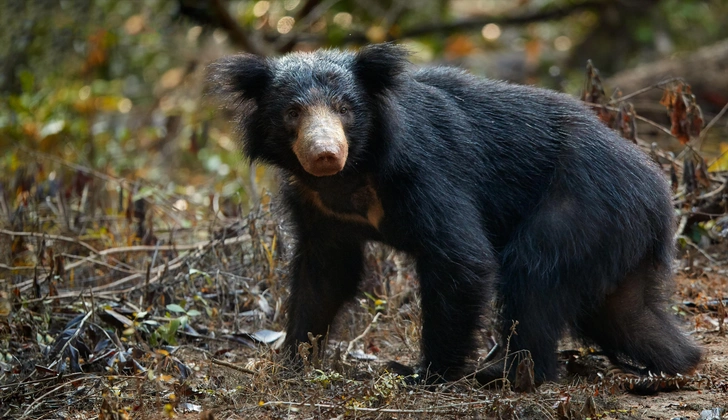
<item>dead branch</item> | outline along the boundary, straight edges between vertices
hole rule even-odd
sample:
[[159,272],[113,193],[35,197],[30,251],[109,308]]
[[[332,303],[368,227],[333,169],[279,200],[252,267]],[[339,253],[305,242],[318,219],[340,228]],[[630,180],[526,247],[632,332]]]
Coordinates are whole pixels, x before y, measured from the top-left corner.
[[618,97],[613,99],[608,102],[611,103],[617,103],[622,102],[650,91],[657,89],[663,89],[664,86],[679,81],[684,82],[684,79],[680,77],[673,77],[653,84],[649,86],[637,90],[629,94]]
[[214,359],[210,359],[211,363],[222,366],[239,371],[240,372],[245,373],[251,375],[255,375],[258,373],[257,372],[235,364],[223,361],[223,360],[216,359],[212,358]]
[[[635,115],[635,118],[654,127],[659,130],[671,137],[676,138],[669,129],[647,118],[643,117],[639,115]],[[617,112],[620,110],[618,108],[606,105],[589,102],[583,102],[588,106],[596,108],[603,108],[610,111]]]
[[728,110],[728,101],[720,111],[702,130],[699,137],[698,142],[701,144],[705,137],[707,132],[719,121]]
[[334,409],[344,409],[355,412],[376,413],[424,414],[425,413],[429,415],[439,414],[442,415],[451,413],[451,410],[471,407],[476,408],[493,402],[488,399],[483,400],[469,401],[458,403],[426,407],[421,409],[411,409],[375,408],[352,406],[339,406],[331,404],[279,401],[269,401],[264,403],[263,406],[295,406],[321,408]]

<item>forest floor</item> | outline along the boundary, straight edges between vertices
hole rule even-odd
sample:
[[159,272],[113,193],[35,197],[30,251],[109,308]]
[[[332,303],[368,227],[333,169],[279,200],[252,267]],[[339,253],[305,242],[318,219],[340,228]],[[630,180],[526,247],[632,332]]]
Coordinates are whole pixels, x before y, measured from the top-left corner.
[[[302,418],[393,418],[644,419],[717,419],[728,407],[728,338],[725,333],[728,268],[726,244],[717,242],[699,248],[684,241],[676,266],[676,288],[669,308],[687,333],[706,350],[704,362],[694,375],[676,379],[652,377],[651,384],[679,384],[679,390],[641,396],[627,392],[637,379],[612,368],[599,351],[565,339],[558,354],[563,366],[560,382],[543,384],[530,394],[503,389],[484,389],[467,380],[430,387],[406,385],[402,378],[382,368],[390,359],[410,364],[419,356],[419,309],[415,276],[408,258],[381,247],[369,248],[364,293],[341,314],[329,340],[324,361],[312,360],[303,373],[288,373],[276,353],[284,323],[285,277],[289,235],[272,212],[269,198],[246,216],[209,215],[203,210],[180,210],[180,196],[132,195],[100,199],[116,188],[86,190],[86,206],[76,218],[62,218],[63,212],[31,199],[7,229],[0,229],[0,246],[10,251],[0,274],[0,418],[31,419],[122,419],[126,418],[237,419]],[[128,203],[115,214],[100,217],[93,211],[93,203],[102,208],[107,203]],[[494,340],[486,317],[481,358]],[[164,231],[158,227],[171,219],[188,227]]]

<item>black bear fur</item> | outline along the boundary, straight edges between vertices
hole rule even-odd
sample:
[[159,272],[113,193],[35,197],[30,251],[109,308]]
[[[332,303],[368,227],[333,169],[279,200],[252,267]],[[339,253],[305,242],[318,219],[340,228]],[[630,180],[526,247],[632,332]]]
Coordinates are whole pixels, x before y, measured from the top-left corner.
[[[413,68],[403,47],[379,43],[354,52],[330,50],[292,54],[273,59],[244,54],[224,58],[211,66],[211,82],[236,105],[245,153],[251,159],[282,168],[282,194],[298,239],[292,263],[286,346],[295,353],[296,343],[308,341],[308,333],[325,335],[341,306],[356,295],[363,271],[363,247],[367,241],[379,241],[411,255],[416,260],[422,304],[422,368],[449,380],[470,373],[479,322],[493,291],[499,304],[503,338],[508,337],[514,320],[519,322],[509,344],[510,351],[528,350],[533,358],[537,382],[557,378],[557,342],[566,331],[597,345],[615,362],[657,373],[690,373],[700,361],[701,351],[679,329],[665,309],[674,251],[674,212],[669,189],[661,171],[644,153],[601,123],[583,104],[565,94],[479,78],[452,67]],[[297,128],[286,121],[288,109],[315,106],[340,109],[349,154],[342,171],[332,176],[314,176],[305,171],[292,150]],[[500,377],[503,363],[479,374],[484,382]]]

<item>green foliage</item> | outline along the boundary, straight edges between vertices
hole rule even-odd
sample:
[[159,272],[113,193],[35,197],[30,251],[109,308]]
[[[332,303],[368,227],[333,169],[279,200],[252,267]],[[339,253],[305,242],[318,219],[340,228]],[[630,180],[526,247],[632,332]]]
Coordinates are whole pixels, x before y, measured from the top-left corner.
[[686,49],[699,47],[705,44],[706,38],[715,37],[724,37],[728,34],[725,22],[728,15],[728,2],[724,0],[694,1],[664,0],[659,3],[659,11],[668,24],[673,39],[679,47]]
[[[0,173],[35,172],[18,147],[37,150],[112,176],[151,181],[155,186],[168,185],[167,194],[182,189],[200,204],[209,205],[210,189],[221,194],[228,208],[247,208],[261,187],[273,187],[272,174],[259,167],[253,175],[239,154],[231,125],[212,117],[211,102],[204,97],[204,66],[213,59],[243,47],[230,30],[223,27],[213,3],[188,0],[86,0],[8,0],[0,20],[0,150],[9,151],[0,156]],[[553,0],[519,2],[491,1],[451,1],[403,2],[388,0],[319,2],[308,0],[220,0],[251,45],[271,54],[292,50],[331,46],[345,47],[395,38],[411,47],[414,62],[445,61],[470,67],[473,72],[575,91],[583,84],[582,60],[594,55],[599,66],[632,64],[655,55],[656,44],[667,37],[676,50],[693,49],[728,35],[728,0],[695,1],[661,0],[637,14],[621,5],[580,9],[559,19],[526,19],[524,23],[498,24],[498,38],[485,39],[478,25],[456,26],[460,23],[479,19],[509,22],[509,18],[573,7],[577,2]],[[500,62],[497,55],[503,51],[519,59],[519,63]],[[145,186],[133,198],[156,197],[152,187]],[[615,33],[607,23],[616,19],[625,28]],[[46,181],[50,169],[35,181]]]
[[168,313],[166,317],[170,320],[165,324],[161,324],[150,336],[150,344],[155,347],[160,345],[165,342],[171,345],[177,345],[177,340],[176,336],[180,328],[185,328],[189,321],[189,318],[201,315],[199,311],[195,309],[185,310],[180,304],[170,304],[165,307],[170,312],[183,315],[175,317]]
[[[207,179],[220,180],[216,188],[246,204],[251,186],[246,165],[242,165],[227,127],[210,123],[210,113],[201,97],[201,79],[208,49],[217,49],[232,37],[216,25],[217,14],[210,3],[174,0],[96,0],[85,2],[65,0],[10,0],[0,19],[0,63],[0,93],[8,100],[0,100],[0,147],[6,150],[18,145],[39,149],[68,160],[122,176],[187,183],[197,174],[208,174]],[[356,42],[384,40],[410,30],[470,19],[481,15],[498,17],[546,11],[570,6],[572,2],[557,0],[521,3],[520,7],[499,1],[457,2],[442,0],[410,3],[387,0],[325,2],[305,15],[308,0],[222,0],[231,16],[256,43],[263,42],[271,53],[293,38],[301,48],[343,44],[355,33],[364,36]],[[598,9],[574,13],[562,21],[537,21],[526,25],[502,26],[503,36],[496,41],[483,40],[478,27],[468,27],[454,33],[433,30],[403,41],[411,45],[417,59],[460,58],[495,49],[523,50],[527,60],[537,60],[542,85],[554,82],[547,76],[565,57],[553,48],[555,38],[566,35],[575,46],[600,24]],[[626,36],[644,47],[655,43],[656,30],[667,31],[675,46],[691,49],[728,34],[723,20],[728,13],[728,3],[724,0],[693,2],[662,0],[639,16],[633,16]],[[17,167],[4,160],[0,169],[14,171]],[[589,47],[613,50],[607,44]],[[617,7],[611,13],[628,13]],[[207,22],[201,27],[196,20]]]
[[167,325],[160,325],[149,338],[150,344],[154,347],[160,346],[163,341],[171,345],[177,345],[177,341],[176,336],[177,332],[181,326],[183,326],[182,318],[175,318],[171,319]]
[[316,369],[314,372],[314,376],[309,381],[312,383],[319,384],[322,388],[327,389],[331,387],[335,383],[339,383],[347,381],[340,373],[332,371],[324,371],[320,369]]
[[365,308],[373,315],[379,312],[386,312],[387,306],[387,300],[379,298],[369,293],[364,292],[365,296],[367,297],[367,301],[362,302],[362,306]]
[[[134,2],[123,0],[95,0],[91,2],[36,0],[12,0],[0,19],[0,62],[7,64],[0,67],[0,149],[9,150],[0,161],[0,173],[13,173],[27,164],[18,154],[18,146],[49,153],[62,159],[118,176],[167,183],[187,184],[195,174],[209,174],[203,180],[216,180],[217,188],[247,204],[249,184],[240,180],[248,178],[247,171],[226,129],[211,128],[209,104],[201,97],[204,68],[197,63],[200,39],[189,35],[190,23],[179,20],[179,3],[175,0],[153,0]],[[152,194],[147,188],[136,195]]]

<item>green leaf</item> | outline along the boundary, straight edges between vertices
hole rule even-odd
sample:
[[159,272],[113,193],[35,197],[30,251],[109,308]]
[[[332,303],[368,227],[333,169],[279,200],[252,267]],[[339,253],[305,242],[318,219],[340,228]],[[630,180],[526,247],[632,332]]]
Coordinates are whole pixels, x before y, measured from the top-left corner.
[[151,346],[153,347],[157,347],[159,344],[159,333],[160,332],[156,331],[154,333],[149,336],[149,341]]
[[191,277],[196,274],[204,276],[205,278],[209,280],[211,277],[208,273],[197,269],[192,268],[189,270],[189,274]]
[[167,330],[168,335],[175,335],[181,324],[180,319],[174,319],[172,320],[171,320]]
[[168,304],[166,307],[166,309],[172,312],[177,313],[186,313],[185,309],[180,306],[181,305],[175,304]]

